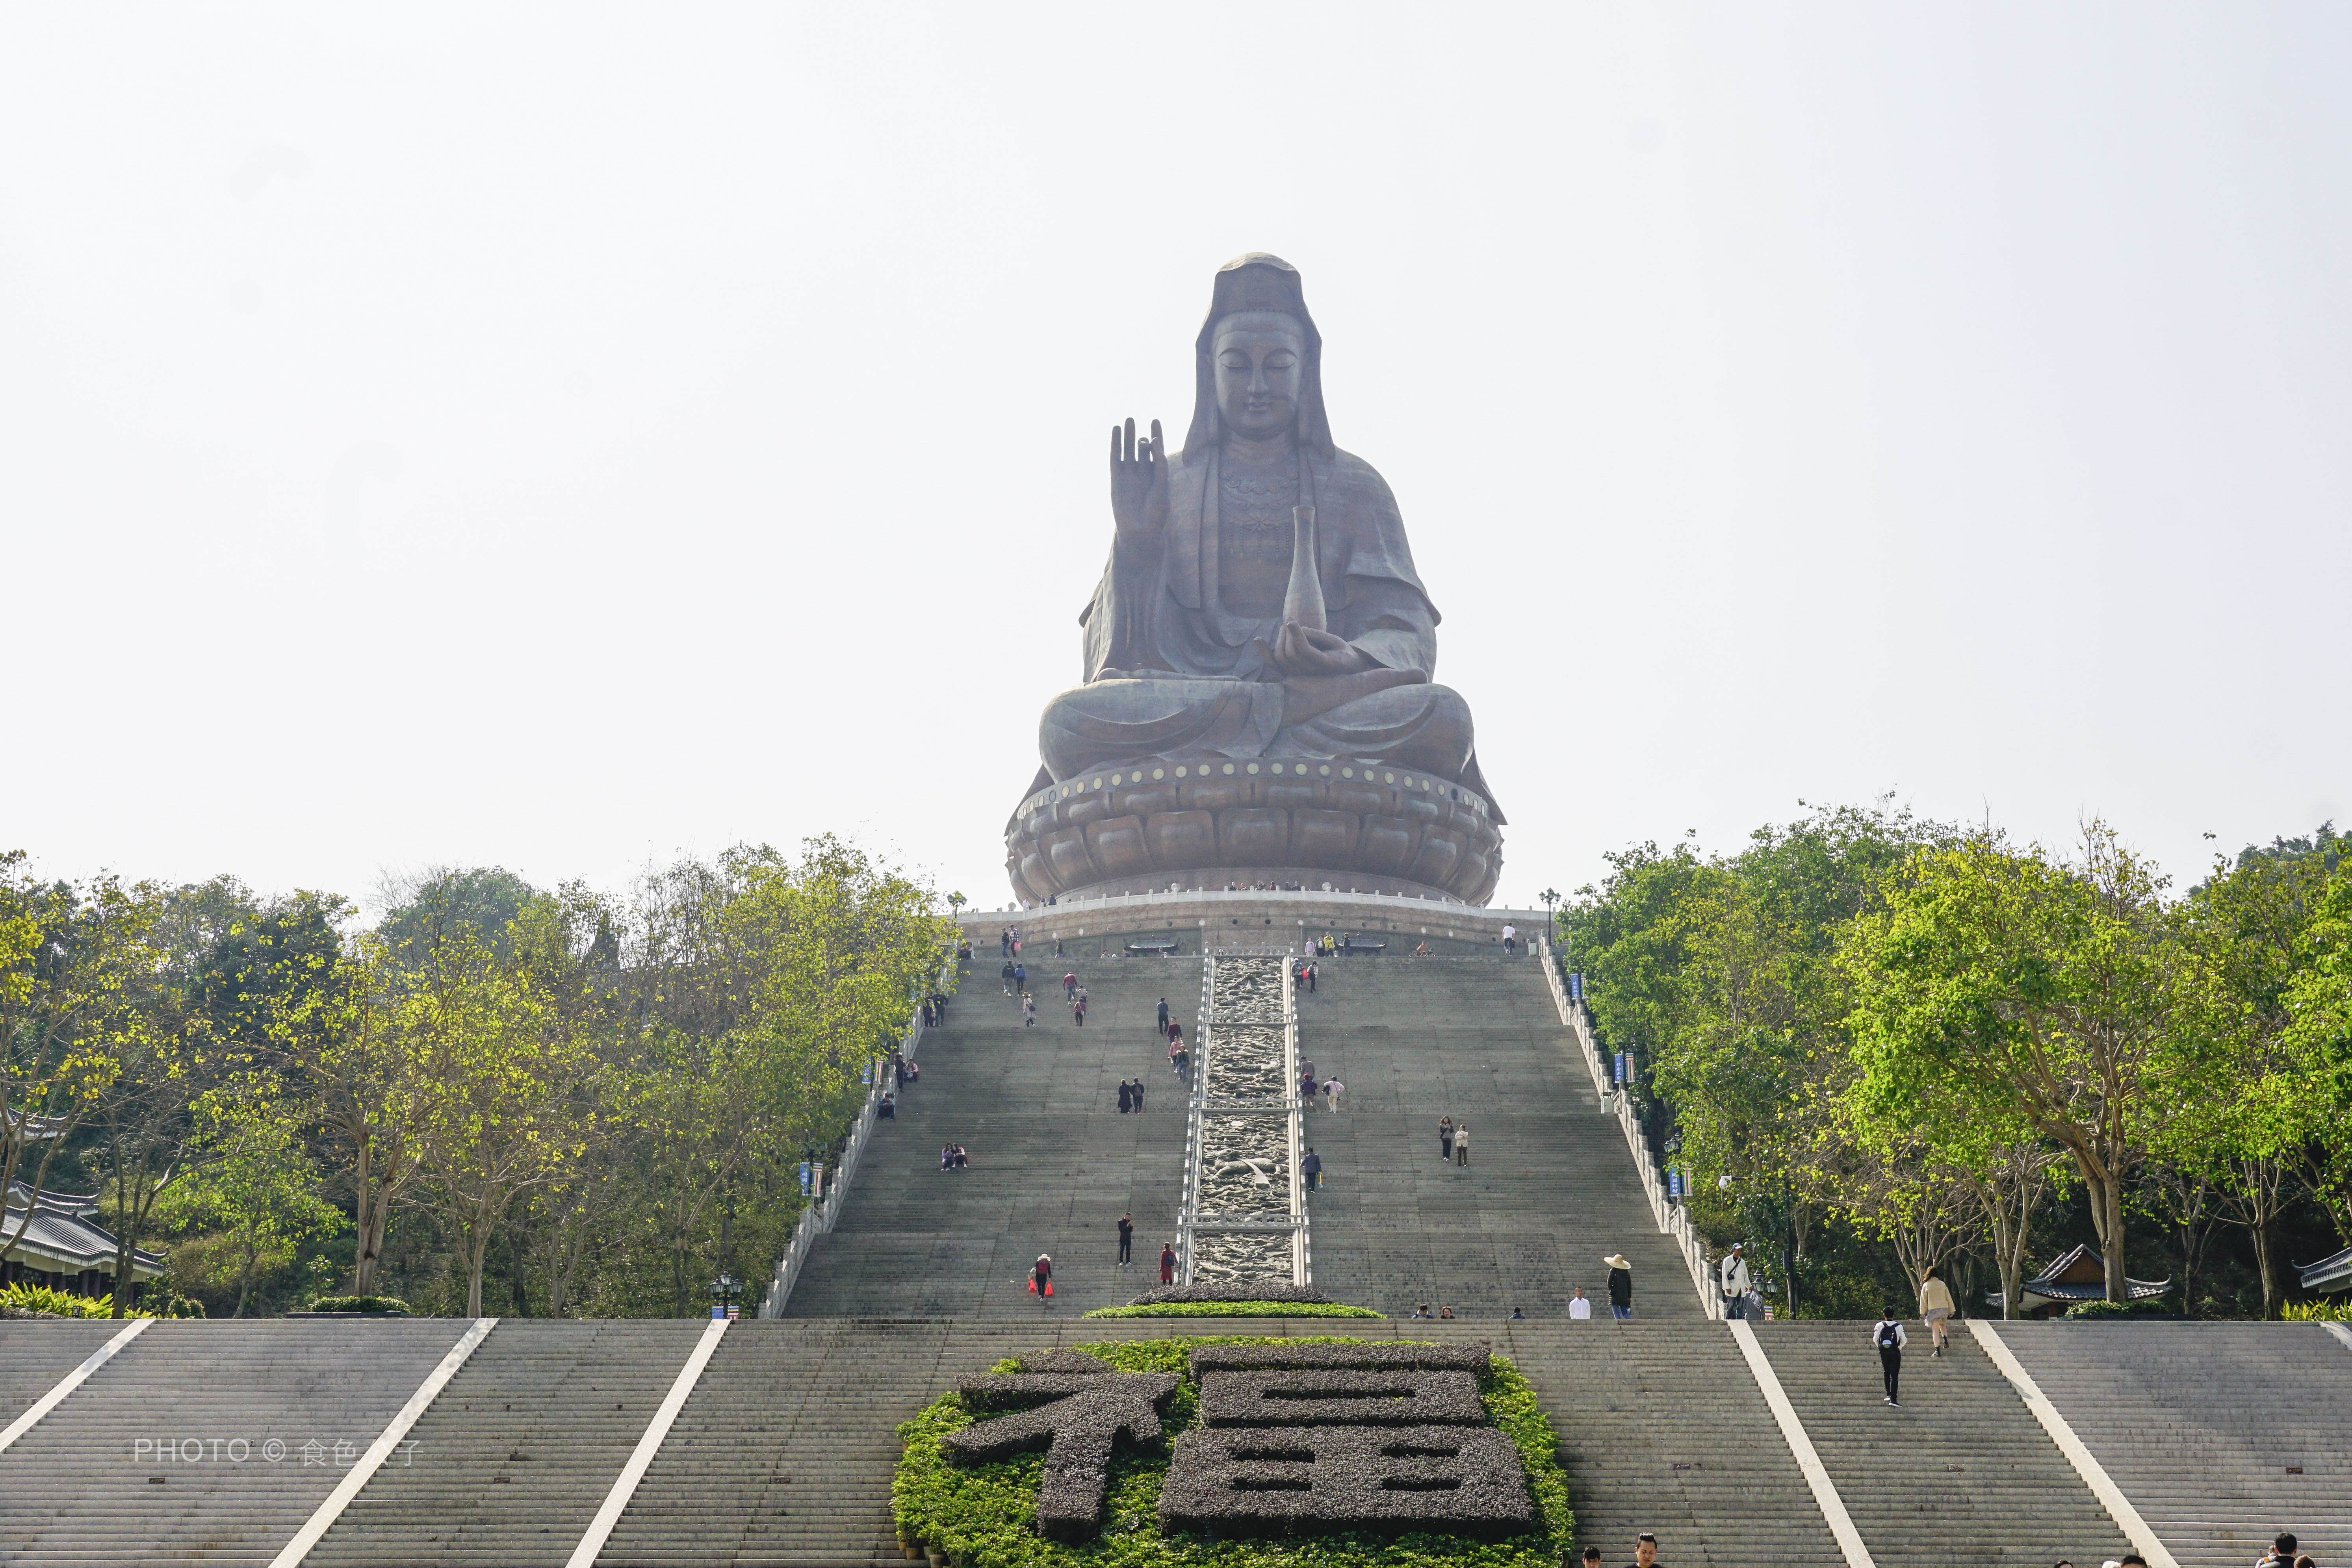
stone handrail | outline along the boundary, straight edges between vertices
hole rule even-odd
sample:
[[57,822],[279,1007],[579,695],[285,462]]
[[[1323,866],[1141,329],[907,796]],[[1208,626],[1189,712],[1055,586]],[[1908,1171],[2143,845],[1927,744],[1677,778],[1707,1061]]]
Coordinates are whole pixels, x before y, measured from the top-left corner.
[[[863,1152],[872,1136],[882,1095],[895,1090],[894,1076],[878,1071],[822,1198],[813,1200],[803,1212],[782,1257],[779,1259],[757,1314],[761,1319],[780,1318],[803,1266],[817,1237],[834,1228]],[[898,1049],[907,1060],[914,1060],[925,1031],[919,1001]],[[955,965],[952,957],[940,974],[940,990],[950,991],[954,980]]]
[[1533,941],[1543,960],[1543,969],[1563,1025],[1570,1027],[1577,1039],[1603,1107],[1612,1110],[1625,1137],[1659,1232],[1676,1238],[1704,1311],[1712,1319],[1722,1315],[1717,1291],[1712,1286],[1705,1243],[1697,1237],[1683,1206],[1673,1202],[1645,1138],[1633,1113],[1628,1096],[1616,1090],[1591,1026],[1589,1012],[1579,1003],[1571,1003],[1548,938],[1539,931]]
[[961,910],[956,918],[961,925],[1034,924],[1039,918],[1066,911],[1155,905],[1209,904],[1221,900],[1305,900],[1331,901],[1335,907],[1367,904],[1387,909],[1442,909],[1456,914],[1501,921],[1542,923],[1549,918],[1544,910],[1468,904],[1461,900],[1372,892],[1292,889],[1215,889],[1151,892],[1059,900],[1055,905],[1031,905],[1020,910]]

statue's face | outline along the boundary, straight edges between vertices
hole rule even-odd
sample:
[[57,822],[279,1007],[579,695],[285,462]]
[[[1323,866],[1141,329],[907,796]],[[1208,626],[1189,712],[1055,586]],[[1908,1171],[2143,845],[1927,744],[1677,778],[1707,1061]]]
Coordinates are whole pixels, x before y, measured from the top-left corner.
[[1276,437],[1292,429],[1297,416],[1304,374],[1305,335],[1296,319],[1283,312],[1251,311],[1234,314],[1219,324],[1213,343],[1218,411],[1225,429],[1256,440]]

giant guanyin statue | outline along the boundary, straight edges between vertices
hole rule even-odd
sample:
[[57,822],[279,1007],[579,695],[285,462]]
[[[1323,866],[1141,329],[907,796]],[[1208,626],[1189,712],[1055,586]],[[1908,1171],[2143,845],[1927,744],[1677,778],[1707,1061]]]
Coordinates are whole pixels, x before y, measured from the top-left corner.
[[1483,903],[1499,873],[1499,816],[1479,773],[1467,703],[1433,679],[1438,613],[1416,574],[1395,498],[1372,466],[1334,446],[1321,393],[1321,344],[1296,269],[1272,255],[1249,254],[1222,268],[1195,350],[1196,403],[1182,449],[1170,452],[1156,420],[1139,439],[1132,419],[1111,432],[1110,475],[1114,532],[1108,565],[1084,612],[1085,681],[1049,701],[1039,731],[1043,768],[1008,828],[1009,872],[1025,898],[1266,885],[1442,895]]

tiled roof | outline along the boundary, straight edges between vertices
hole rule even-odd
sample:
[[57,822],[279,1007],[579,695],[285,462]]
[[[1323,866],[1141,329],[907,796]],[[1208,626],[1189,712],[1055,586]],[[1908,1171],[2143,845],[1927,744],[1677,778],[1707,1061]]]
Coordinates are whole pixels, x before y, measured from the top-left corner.
[[[27,1221],[22,1202],[12,1202],[0,1211],[0,1246],[16,1237],[12,1259],[49,1272],[111,1271],[116,1259],[117,1239],[77,1211],[52,1206],[46,1193]],[[132,1272],[137,1279],[152,1279],[162,1272],[165,1258],[142,1249],[133,1249]]]

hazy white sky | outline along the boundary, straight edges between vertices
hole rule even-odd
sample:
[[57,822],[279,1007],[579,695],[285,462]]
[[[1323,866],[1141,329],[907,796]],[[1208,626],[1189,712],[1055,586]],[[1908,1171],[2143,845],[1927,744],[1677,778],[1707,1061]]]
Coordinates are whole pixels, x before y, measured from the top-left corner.
[[1607,848],[1695,827],[1717,847],[1813,801],[1896,792],[1919,809],[2058,839],[2097,813],[2189,879],[2208,852],[2352,815],[2345,684],[2352,474],[2352,10],[2339,5],[1381,6],[319,5],[16,5],[0,14],[0,553],[7,611],[0,837],[49,868],[365,890],[381,867],[480,862],[615,885],[649,857],[835,829],[864,833],[989,906],[1003,901],[1002,826],[1034,769],[1037,712],[1079,673],[1078,613],[1108,547],[1103,431],[1119,416],[1185,422],[1192,341],[1221,262],[1262,247],[1298,264],[1321,329],[1334,433],[1390,479],[1444,624],[1439,676],[1473,704],[1485,769],[1508,815],[1505,900],[1592,879]]

